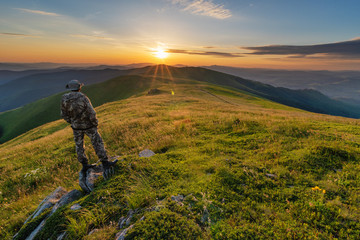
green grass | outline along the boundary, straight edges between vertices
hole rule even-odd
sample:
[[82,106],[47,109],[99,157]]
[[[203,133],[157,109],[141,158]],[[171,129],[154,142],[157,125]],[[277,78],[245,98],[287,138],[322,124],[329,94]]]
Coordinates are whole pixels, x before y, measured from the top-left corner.
[[[17,136],[43,124],[60,119],[60,103],[63,92],[37,101],[14,110],[8,111],[0,114],[0,143],[3,143]],[[129,97],[142,92],[146,89],[148,89],[151,83],[151,78],[149,78],[138,76],[124,76],[116,78],[97,84],[83,87],[83,92],[91,98],[92,103],[95,107],[103,104],[107,102],[111,102],[116,100],[125,99]],[[55,131],[65,127],[67,125],[61,125],[51,131]]]
[[[114,239],[118,230],[116,226],[119,218],[126,215],[130,209],[137,210],[131,222],[134,226],[129,232],[127,239],[152,239],[148,236],[170,237],[177,239],[355,239],[360,235],[360,172],[359,159],[360,124],[358,120],[308,113],[229,89],[194,82],[168,81],[159,78],[151,87],[157,87],[164,93],[150,96],[142,94],[124,100],[107,103],[97,108],[100,123],[99,128],[111,156],[120,155],[124,157],[116,169],[116,174],[108,181],[100,180],[94,192],[77,201],[83,208],[77,211],[71,211],[67,205],[50,218],[38,239],[55,239],[62,231],[68,231],[68,239]],[[69,189],[78,188],[77,181],[80,165],[76,159],[71,129],[60,120],[44,125],[0,146],[0,238],[7,239],[19,230],[23,222],[36,208],[40,201],[59,185]],[[158,153],[150,158],[139,158],[137,154],[146,147]],[[96,162],[97,158],[87,138],[86,147],[91,162]],[[183,203],[171,201],[171,195],[184,195]],[[87,235],[92,229],[99,229],[94,235]]]

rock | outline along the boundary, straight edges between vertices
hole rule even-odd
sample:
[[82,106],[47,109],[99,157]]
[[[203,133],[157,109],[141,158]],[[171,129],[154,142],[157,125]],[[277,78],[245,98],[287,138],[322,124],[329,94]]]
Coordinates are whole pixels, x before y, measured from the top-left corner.
[[73,190],[71,191],[65,195],[56,203],[51,212],[50,215],[54,213],[57,209],[63,206],[79,199],[82,195],[82,193],[78,190]]
[[151,157],[155,155],[155,154],[152,150],[146,149],[144,150],[139,153],[139,157]]
[[78,210],[82,208],[80,204],[75,204],[71,206],[70,209],[73,210]]
[[58,236],[57,239],[57,240],[61,240],[65,239],[67,233],[65,232],[64,232]]
[[206,207],[207,206],[204,206],[204,210],[203,214],[201,218],[201,222],[204,223],[210,223],[210,215]]
[[120,230],[121,229],[125,226],[129,226],[132,218],[133,218],[133,214],[136,212],[133,210],[129,210],[129,211],[126,217],[121,217],[118,222],[118,226]]
[[90,231],[88,235],[90,235],[94,234],[94,233],[99,231],[99,229],[92,229],[94,230]]
[[123,228],[126,221],[126,216],[125,218],[124,216],[120,218],[118,222],[118,228],[121,229]]
[[184,196],[182,195],[179,195],[175,196],[171,196],[171,200],[178,202],[182,202],[184,200]]
[[154,89],[150,89],[148,92],[148,95],[154,95],[162,93],[161,92],[159,89],[155,88]]
[[131,229],[132,229],[134,225],[131,225],[131,226],[116,234],[116,235],[115,239],[118,240],[124,240],[127,232]]
[[277,178],[277,175],[268,173],[265,174],[265,175],[270,178]]
[[46,219],[44,219],[37,227],[25,240],[33,240],[36,235],[41,231],[44,226],[46,222]]
[[29,221],[40,215],[42,213],[47,209],[52,207],[60,200],[62,196],[66,194],[68,192],[64,189],[65,188],[59,187],[49,195],[40,203],[38,207],[34,212],[24,223],[25,224]]
[[85,174],[81,171],[80,170],[79,177],[79,184],[83,191],[84,191],[87,193],[89,193],[94,190],[96,181],[101,175],[102,177],[103,170],[102,165],[98,165],[97,167],[91,168],[87,170],[86,174]]
[[[44,199],[38,208],[27,221],[28,221],[39,215],[42,212],[49,207],[44,208],[44,204],[49,205],[48,203],[51,203],[52,209],[51,211],[45,218],[35,229],[26,239],[26,240],[30,240],[34,239],[37,234],[41,231],[45,224],[47,219],[59,208],[74,201],[78,199],[82,196],[82,193],[78,190],[73,190],[69,192],[67,192],[64,188],[60,187],[58,187],[54,192]],[[64,239],[66,234],[66,232],[63,236],[59,235],[57,239]]]

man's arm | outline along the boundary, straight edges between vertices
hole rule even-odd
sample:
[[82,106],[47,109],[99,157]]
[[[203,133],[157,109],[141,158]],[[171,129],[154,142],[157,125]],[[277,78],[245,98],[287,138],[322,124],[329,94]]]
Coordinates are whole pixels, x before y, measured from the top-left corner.
[[99,125],[98,124],[98,120],[96,116],[96,113],[89,99],[89,98],[86,97],[85,100],[87,114],[88,114],[90,122],[95,126]]
[[71,124],[71,119],[69,115],[68,116],[66,106],[64,101],[62,99],[61,104],[61,109],[60,113],[62,118],[67,122]]

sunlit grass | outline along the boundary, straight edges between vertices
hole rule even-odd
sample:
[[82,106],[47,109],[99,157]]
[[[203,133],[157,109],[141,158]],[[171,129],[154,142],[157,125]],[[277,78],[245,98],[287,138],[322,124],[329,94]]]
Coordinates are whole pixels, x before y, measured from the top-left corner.
[[[276,238],[344,238],[358,236],[360,192],[359,158],[360,126],[358,120],[308,113],[229,89],[199,84],[177,84],[175,96],[171,94],[172,84],[163,81],[158,87],[164,94],[150,96],[144,95],[106,104],[97,108],[100,123],[99,128],[110,156],[125,156],[117,169],[117,175],[109,181],[101,183],[97,191],[79,201],[85,208],[78,214],[70,213],[67,208],[63,214],[66,230],[75,238],[82,238],[95,228],[99,230],[104,239],[113,239],[116,230],[114,223],[130,209],[139,209],[139,217],[154,207],[167,208],[175,214],[166,211],[148,216],[150,220],[142,225],[150,227],[157,218],[171,218],[183,224],[200,225],[203,236],[215,239],[253,237],[265,239]],[[25,219],[43,198],[59,185],[69,189],[78,188],[77,181],[80,165],[77,161],[70,127],[63,128],[63,121],[57,121],[42,126],[0,146],[0,199],[1,205],[0,218],[1,238],[8,238],[18,230]],[[185,207],[175,206],[166,200],[172,195],[188,196]],[[140,158],[136,155],[147,147],[158,154],[149,159]],[[95,163],[97,159],[87,138],[86,145],[90,161]],[[204,206],[208,209],[212,224],[202,222]],[[311,190],[317,186],[326,192]]]

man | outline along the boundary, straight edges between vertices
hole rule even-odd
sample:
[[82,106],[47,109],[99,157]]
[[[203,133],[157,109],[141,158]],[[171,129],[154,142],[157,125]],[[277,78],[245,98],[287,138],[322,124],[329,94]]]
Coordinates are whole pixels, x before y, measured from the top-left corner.
[[104,176],[105,180],[109,176],[110,170],[116,163],[118,160],[112,162],[108,160],[108,157],[101,137],[97,130],[98,122],[95,111],[88,97],[82,93],[80,91],[83,84],[76,80],[71,80],[66,86],[71,92],[64,94],[61,101],[61,115],[63,119],[70,123],[73,130],[77,156],[79,161],[83,165],[82,170],[85,175],[89,168],[95,167],[95,164],[89,164],[86,156],[84,146],[84,133],[90,138],[96,153],[102,164],[104,172]]

